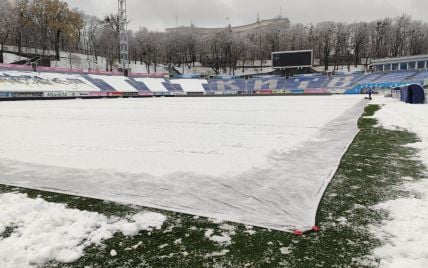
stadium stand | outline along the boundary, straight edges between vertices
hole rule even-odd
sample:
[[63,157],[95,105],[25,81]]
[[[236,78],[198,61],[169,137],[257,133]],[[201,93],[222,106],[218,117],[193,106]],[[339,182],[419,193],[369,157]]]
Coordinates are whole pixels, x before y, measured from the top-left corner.
[[154,95],[146,85],[142,82],[137,81],[133,78],[129,78],[125,80],[125,81],[130,84],[130,85],[138,90],[138,95],[141,96],[152,96]]
[[207,83],[207,80],[203,79],[174,79],[169,81],[173,84],[175,89],[180,89],[175,92],[183,92],[187,94],[204,94],[205,92],[204,85],[208,84]]
[[204,89],[207,94],[212,94],[212,92],[209,86],[208,81],[207,83],[202,85]]
[[238,94],[247,92],[247,88],[246,81],[243,79],[212,79],[208,81],[209,89],[211,90],[207,91],[212,94]]
[[86,80],[90,82],[95,86],[101,91],[115,91],[115,89],[110,85],[104,81],[105,80],[95,78],[89,75],[85,75],[87,74],[83,75],[82,75]]
[[367,75],[366,75],[362,77],[358,80],[358,84],[362,84],[371,83],[375,80],[378,79],[384,75],[381,73],[372,73]]
[[428,80],[428,71],[422,71],[412,76],[407,78],[406,81],[415,82],[415,83],[422,82],[426,80]]
[[400,82],[405,80],[412,76],[416,75],[418,73],[415,71],[392,71],[394,72],[385,73],[381,76],[372,81],[372,82],[377,83],[385,83],[385,82],[389,83]]
[[262,94],[267,93],[272,93],[284,90],[285,89],[286,79],[284,78],[271,77],[271,78],[267,77],[263,77],[261,78],[257,78],[249,79],[247,82],[247,91],[249,92]]
[[347,88],[351,87],[361,79],[364,75],[365,74],[354,74],[350,75],[345,75],[333,76],[329,79],[326,82],[325,88],[338,88],[342,89],[343,88]]
[[301,83],[301,78],[296,78],[292,77],[287,80],[285,85],[285,89],[294,90],[298,89],[302,86]]
[[61,68],[56,68],[52,71],[48,68],[43,69],[43,72],[32,72],[30,67],[14,67],[0,65],[0,98],[3,99],[24,97],[29,98],[58,97],[136,97],[192,95],[267,94],[317,94],[321,93],[346,94],[358,94],[369,88],[393,88],[412,83],[423,85],[428,78],[428,70],[403,70],[386,72],[345,74],[328,76],[324,75],[302,75],[288,78],[276,76],[263,76],[246,79],[235,77],[217,77],[208,80],[197,77],[185,77],[169,79],[157,74],[151,76],[147,74],[135,74],[130,77],[122,76],[118,73],[98,72],[94,73],[80,70],[71,71]]
[[164,81],[166,82],[162,82],[164,86],[169,92],[169,94],[176,95],[183,95],[184,93],[184,91],[180,84],[174,84],[170,82],[172,81],[166,80]]
[[90,92],[96,91],[100,90],[82,77],[82,76],[74,74],[38,73],[0,70],[0,91],[17,92],[51,92],[55,91],[74,92]]
[[175,88],[171,88],[170,86],[171,84],[164,79],[160,78],[149,78],[145,77],[147,78],[134,78],[135,81],[142,83],[156,96],[166,96],[171,95],[171,90],[175,90]]
[[306,88],[311,89],[318,89],[323,88],[325,87],[325,83],[328,81],[328,77],[324,76],[320,76],[316,77],[312,78],[314,79],[308,80],[308,84]]
[[110,86],[108,87],[103,87],[105,88],[109,88],[109,91],[113,91],[130,93],[134,93],[138,92],[138,89],[134,87],[127,82],[127,78],[123,76],[119,76],[99,75],[88,75],[91,79],[99,81],[103,81],[99,83],[101,84]]

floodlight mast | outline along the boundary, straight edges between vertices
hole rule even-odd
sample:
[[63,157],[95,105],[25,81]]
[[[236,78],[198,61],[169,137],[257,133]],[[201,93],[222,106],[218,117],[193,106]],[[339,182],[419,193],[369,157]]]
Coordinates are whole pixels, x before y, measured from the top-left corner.
[[126,76],[127,73],[129,68],[129,45],[128,41],[127,24],[127,5],[126,0],[118,0],[119,20],[119,24],[120,46],[120,61],[122,68],[122,70]]

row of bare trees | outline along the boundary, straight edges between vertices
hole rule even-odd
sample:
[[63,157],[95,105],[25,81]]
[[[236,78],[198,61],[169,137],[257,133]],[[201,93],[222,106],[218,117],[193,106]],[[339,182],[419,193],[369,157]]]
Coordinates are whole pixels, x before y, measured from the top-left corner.
[[[313,49],[315,56],[325,68],[332,66],[366,64],[370,58],[394,57],[428,53],[428,24],[411,18],[408,14],[393,18],[387,18],[369,22],[347,23],[322,22],[315,25],[293,24],[287,20],[278,18],[271,25],[256,27],[246,32],[236,32],[229,27],[208,33],[200,31],[196,28],[190,27],[185,31],[170,32],[168,33],[151,31],[143,27],[136,31],[129,31],[130,57],[132,62],[146,65],[147,70],[156,72],[160,64],[173,68],[190,68],[198,64],[211,67],[216,74],[228,70],[231,74],[238,68],[257,68],[270,58],[271,52],[275,51],[290,50]],[[42,55],[49,55],[48,51],[54,51],[54,55],[58,60],[61,51],[76,52],[106,59],[106,70],[113,70],[119,58],[119,23],[116,15],[110,14],[101,19],[96,17],[87,15],[80,11],[70,9],[65,1],[57,0],[0,0],[0,50],[6,44],[16,46],[19,52],[25,47],[38,48]]]
[[36,47],[42,50],[44,56],[49,49],[55,50],[55,57],[59,58],[60,54],[60,50],[72,50],[77,49],[80,41],[80,35],[83,24],[81,14],[69,9],[67,3],[61,1],[47,0],[36,0],[32,1],[26,0],[18,0],[14,1],[4,0],[0,0],[0,38],[1,50],[3,50],[5,44],[14,44],[18,48],[18,52],[21,52],[23,46]]

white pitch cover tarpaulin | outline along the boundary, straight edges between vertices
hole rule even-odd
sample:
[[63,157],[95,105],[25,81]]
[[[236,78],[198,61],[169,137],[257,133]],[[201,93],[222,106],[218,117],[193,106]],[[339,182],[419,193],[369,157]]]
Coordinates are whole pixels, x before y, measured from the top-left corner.
[[285,231],[300,229],[306,231],[313,227],[319,203],[339,164],[342,157],[358,132],[357,122],[362,113],[366,103],[361,96],[309,96],[305,97],[259,97],[150,99],[41,101],[0,103],[0,183],[30,188],[78,195],[157,208]]

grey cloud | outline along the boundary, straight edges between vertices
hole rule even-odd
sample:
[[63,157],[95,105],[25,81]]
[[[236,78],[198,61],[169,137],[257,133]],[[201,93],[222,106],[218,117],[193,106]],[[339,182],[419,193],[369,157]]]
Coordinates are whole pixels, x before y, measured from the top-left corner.
[[[313,23],[326,20],[350,22],[365,20],[373,20],[381,17],[392,16],[398,16],[404,13],[410,14],[417,19],[426,20],[425,12],[428,8],[428,1],[420,0],[130,0],[129,0],[128,1],[129,17],[131,21],[130,28],[137,29],[140,25],[155,30],[162,30],[176,25],[176,14],[178,18],[178,25],[189,25],[192,20],[196,26],[217,27],[225,26],[229,23],[236,25],[251,23],[255,21],[259,12],[262,19],[272,18],[279,15],[281,7],[283,16],[290,18],[292,22]],[[88,13],[101,17],[106,14],[116,12],[117,6],[117,0],[67,0],[70,6],[78,8]]]

